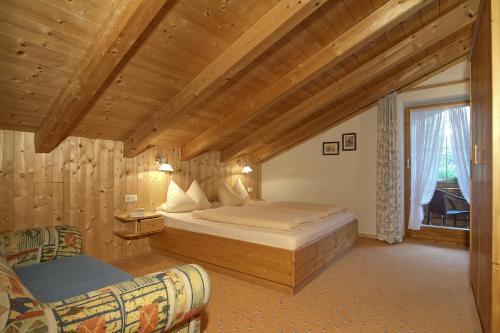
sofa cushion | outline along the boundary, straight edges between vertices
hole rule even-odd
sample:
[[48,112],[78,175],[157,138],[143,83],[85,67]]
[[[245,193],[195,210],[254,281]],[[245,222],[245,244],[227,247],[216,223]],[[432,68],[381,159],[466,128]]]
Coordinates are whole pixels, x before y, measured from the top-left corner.
[[53,302],[58,301],[84,293],[105,287],[112,284],[132,279],[132,276],[101,261],[89,256],[83,255],[63,258],[34,265],[19,268],[15,270],[17,274],[23,283],[38,300],[45,302]]

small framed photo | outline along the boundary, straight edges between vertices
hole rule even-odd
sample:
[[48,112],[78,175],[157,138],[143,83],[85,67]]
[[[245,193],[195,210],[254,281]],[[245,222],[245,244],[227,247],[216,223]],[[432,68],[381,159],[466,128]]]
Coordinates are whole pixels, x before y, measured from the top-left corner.
[[339,155],[340,149],[340,142],[336,141],[338,142],[323,142],[323,155]]
[[354,151],[357,149],[356,142],[356,133],[347,133],[342,135],[342,150],[345,151]]

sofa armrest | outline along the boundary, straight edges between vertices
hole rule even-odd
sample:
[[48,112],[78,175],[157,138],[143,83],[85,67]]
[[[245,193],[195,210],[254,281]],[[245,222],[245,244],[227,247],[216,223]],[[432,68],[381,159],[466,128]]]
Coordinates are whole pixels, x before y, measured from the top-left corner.
[[67,225],[62,225],[51,227],[41,227],[29,229],[3,232],[0,233],[0,255],[5,258],[11,267],[16,268],[30,265],[63,257],[67,257],[81,254],[82,250],[82,238],[80,232],[76,227]]
[[0,257],[0,332],[55,332],[57,327],[53,313],[51,309],[34,298],[30,292],[24,285],[12,268],[8,264],[4,258]]
[[210,281],[206,272],[199,265],[186,265],[136,278],[132,280],[116,284],[62,301],[49,304],[55,315],[60,332],[102,331],[111,332],[142,332],[165,331],[174,326],[197,317],[207,303],[210,297]]

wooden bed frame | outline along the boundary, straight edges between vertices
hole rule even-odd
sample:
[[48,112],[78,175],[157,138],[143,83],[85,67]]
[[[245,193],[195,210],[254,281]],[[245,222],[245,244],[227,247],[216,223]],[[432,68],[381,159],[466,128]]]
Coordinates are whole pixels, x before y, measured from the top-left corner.
[[289,250],[266,246],[242,241],[166,227],[164,231],[155,235],[150,238],[150,245],[154,253],[164,254],[185,261],[198,263],[209,269],[224,273],[280,291],[293,295],[299,291],[320,273],[335,259],[348,252],[356,243],[358,230],[357,219],[309,244],[296,250]]

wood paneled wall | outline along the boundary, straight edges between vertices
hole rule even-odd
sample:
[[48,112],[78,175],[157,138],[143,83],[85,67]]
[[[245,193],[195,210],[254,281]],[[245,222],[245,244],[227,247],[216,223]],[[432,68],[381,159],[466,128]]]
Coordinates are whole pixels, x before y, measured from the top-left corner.
[[483,0],[482,5],[482,11],[478,28],[471,60],[471,140],[473,147],[471,173],[471,233],[470,262],[471,280],[478,311],[485,333],[500,332],[500,174],[500,106],[498,93],[500,84],[500,40],[497,36],[500,32],[500,3],[496,0]]
[[[149,251],[147,239],[132,240],[126,241],[113,234],[113,214],[141,207],[152,210],[166,200],[166,192],[170,178],[174,179],[183,189],[187,189],[193,179],[197,179],[211,201],[217,200],[217,188],[220,181],[226,181],[231,185],[241,176],[247,187],[254,187],[253,198],[260,194],[260,170],[258,166],[243,159],[220,164],[220,152],[209,152],[189,161],[181,162],[180,148],[155,147],[133,158],[123,158],[123,143],[115,141],[90,139],[75,137],[70,137],[49,154],[34,154],[34,133],[4,130],[0,130],[0,192],[2,196],[0,203],[0,231],[33,227],[40,225],[72,224],[79,227],[84,237],[84,249],[86,253],[108,261]],[[165,153],[176,171],[171,175],[158,171],[155,158],[158,152]],[[240,171],[247,162],[256,171],[248,176],[243,176]],[[127,194],[138,194],[138,202],[126,204],[123,197]]]
[[[225,163],[221,163],[221,151],[211,151],[198,156],[188,161],[181,161],[180,149],[175,149],[167,155],[169,160],[173,162],[173,166],[176,171],[173,176],[174,181],[186,191],[193,179],[197,179],[204,191],[210,201],[218,201],[218,184],[225,182],[232,186],[240,177],[246,188],[252,187],[254,191],[249,194],[253,199],[260,198],[260,164],[252,161],[246,157],[242,157]],[[240,173],[245,164],[253,168],[253,173],[245,175]]]

